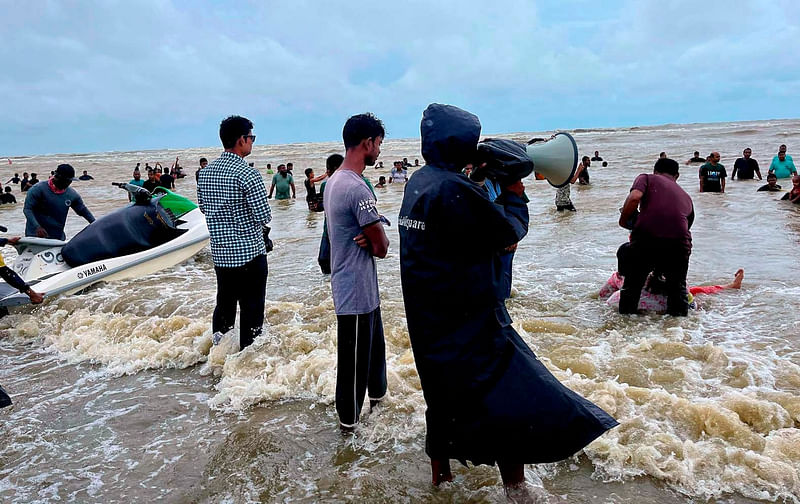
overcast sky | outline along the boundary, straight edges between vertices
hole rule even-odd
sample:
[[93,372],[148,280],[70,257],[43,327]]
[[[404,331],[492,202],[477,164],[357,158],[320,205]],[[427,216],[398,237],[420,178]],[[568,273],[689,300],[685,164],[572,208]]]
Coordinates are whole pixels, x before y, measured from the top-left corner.
[[94,1],[0,0],[0,156],[48,153],[217,146],[219,120],[235,113],[253,119],[259,144],[339,140],[344,120],[353,114],[371,110],[385,121],[389,137],[417,137],[421,112],[432,101],[455,104],[478,114],[487,133],[575,128],[799,117],[800,113],[800,0],[684,0],[631,1],[561,0],[557,1],[413,0],[391,2],[323,1],[194,1],[160,0]]

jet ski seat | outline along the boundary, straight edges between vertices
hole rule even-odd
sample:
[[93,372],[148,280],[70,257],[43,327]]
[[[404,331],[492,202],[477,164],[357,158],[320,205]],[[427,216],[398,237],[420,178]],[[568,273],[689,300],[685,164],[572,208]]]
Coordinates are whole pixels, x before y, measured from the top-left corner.
[[135,253],[155,247],[172,240],[186,231],[176,228],[177,221],[172,213],[167,211],[158,204],[159,199],[155,198],[147,202],[134,204],[115,211],[93,222],[72,238],[61,250],[62,257],[69,266],[74,267],[96,261]]

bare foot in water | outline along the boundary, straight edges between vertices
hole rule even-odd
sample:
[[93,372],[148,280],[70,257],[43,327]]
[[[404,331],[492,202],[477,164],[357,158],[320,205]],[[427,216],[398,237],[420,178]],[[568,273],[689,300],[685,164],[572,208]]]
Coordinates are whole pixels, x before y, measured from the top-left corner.
[[744,276],[744,271],[743,269],[739,269],[735,274],[735,276],[734,281],[730,284],[729,285],[730,288],[736,289],[740,289],[741,287]]

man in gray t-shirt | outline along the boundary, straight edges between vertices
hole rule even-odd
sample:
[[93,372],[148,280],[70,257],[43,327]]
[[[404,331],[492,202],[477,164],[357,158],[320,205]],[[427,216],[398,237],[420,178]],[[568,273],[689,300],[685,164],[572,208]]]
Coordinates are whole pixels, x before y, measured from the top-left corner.
[[385,132],[382,123],[373,114],[360,114],[349,118],[343,130],[346,153],[341,165],[326,183],[323,202],[331,248],[331,287],[337,319],[337,361],[336,406],[342,432],[351,432],[358,422],[365,395],[368,390],[371,407],[385,396],[387,386],[386,379],[385,346],[380,307],[375,257],[384,258],[387,252],[388,243],[375,203],[375,197],[361,177],[366,165],[373,165],[379,154]]
[[353,238],[362,233],[362,229],[379,221],[380,216],[376,208],[374,197],[359,174],[353,171],[340,169],[333,174],[326,184],[324,207],[326,215],[331,246],[331,285],[336,315],[352,315],[368,313],[379,307],[379,300],[376,265],[375,259],[368,250],[360,247]]

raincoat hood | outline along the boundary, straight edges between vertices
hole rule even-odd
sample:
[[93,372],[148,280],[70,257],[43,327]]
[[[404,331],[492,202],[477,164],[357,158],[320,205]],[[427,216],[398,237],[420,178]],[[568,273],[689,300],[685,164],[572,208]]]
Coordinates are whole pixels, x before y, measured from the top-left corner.
[[422,154],[427,164],[453,171],[460,171],[465,165],[474,161],[481,130],[481,125],[478,116],[454,106],[432,103],[425,109],[421,123]]

